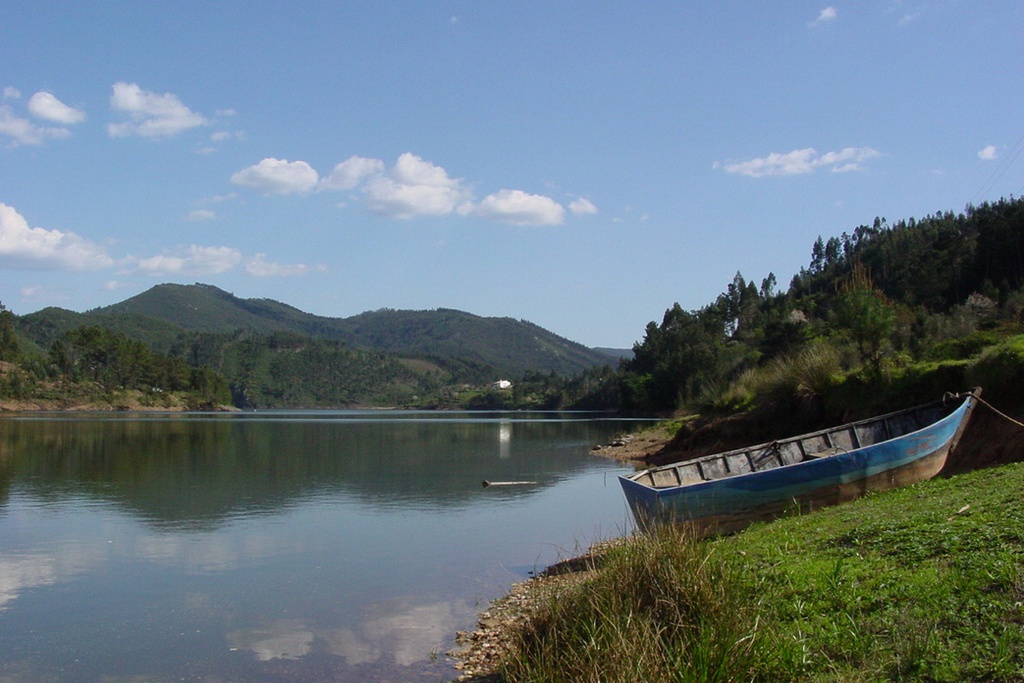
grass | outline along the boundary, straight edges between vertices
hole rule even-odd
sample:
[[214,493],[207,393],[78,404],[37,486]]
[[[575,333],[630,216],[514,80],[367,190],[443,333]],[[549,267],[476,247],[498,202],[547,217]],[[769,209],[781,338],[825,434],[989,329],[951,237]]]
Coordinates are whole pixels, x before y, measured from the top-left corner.
[[739,580],[733,563],[720,559],[705,546],[665,527],[648,538],[632,538],[605,555],[599,571],[590,580],[551,599],[515,640],[517,655],[506,662],[506,679],[516,681],[699,681],[730,681],[750,667],[760,648],[756,615],[740,593],[732,590]]
[[832,345],[825,343],[816,343],[808,345],[792,356],[778,358],[762,367],[749,369],[724,389],[710,389],[704,402],[717,411],[733,411],[749,409],[762,400],[778,400],[792,397],[803,398],[823,394],[832,386],[840,382],[843,373],[839,353]]
[[1024,463],[928,482],[808,514],[757,525],[735,536],[699,542],[672,528],[632,538],[606,552],[588,580],[572,583],[541,607],[516,634],[513,654],[505,659],[501,674],[506,682],[753,681],[1024,681]]

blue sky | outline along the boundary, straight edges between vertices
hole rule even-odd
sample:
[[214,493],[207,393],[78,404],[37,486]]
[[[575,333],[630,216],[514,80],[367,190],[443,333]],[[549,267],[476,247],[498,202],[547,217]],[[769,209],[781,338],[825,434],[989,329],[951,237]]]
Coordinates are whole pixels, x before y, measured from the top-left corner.
[[64,2],[5,0],[0,12],[0,302],[19,315],[53,305],[81,311],[123,300],[162,282],[207,282],[246,298],[273,298],[320,315],[346,317],[366,310],[456,308],[480,315],[522,318],[589,346],[630,347],[675,301],[692,310],[712,301],[739,272],[757,284],[772,271],[783,288],[808,260],[814,238],[841,234],[880,216],[895,222],[1024,192],[1024,2],[939,0],[856,2],[275,2]]

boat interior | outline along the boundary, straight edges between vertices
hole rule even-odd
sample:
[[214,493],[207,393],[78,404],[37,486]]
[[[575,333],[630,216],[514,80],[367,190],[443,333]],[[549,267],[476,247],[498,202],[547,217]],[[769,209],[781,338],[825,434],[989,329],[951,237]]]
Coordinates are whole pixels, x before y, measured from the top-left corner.
[[959,406],[959,402],[930,404],[829,429],[746,448],[705,456],[644,471],[628,477],[633,481],[657,489],[685,486],[796,464],[810,460],[830,457],[838,453],[851,451],[899,437],[918,430],[948,415]]

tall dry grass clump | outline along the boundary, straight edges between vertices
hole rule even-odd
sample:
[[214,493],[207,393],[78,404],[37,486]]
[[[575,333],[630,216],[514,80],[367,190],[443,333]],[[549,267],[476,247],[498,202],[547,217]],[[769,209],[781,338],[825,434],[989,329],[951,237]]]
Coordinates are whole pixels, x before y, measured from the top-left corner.
[[785,402],[795,398],[802,400],[825,393],[827,389],[838,381],[844,371],[840,352],[828,342],[816,342],[808,345],[792,356],[780,357],[763,366],[746,370],[724,390],[710,393],[717,394],[706,397],[708,403],[721,410],[741,410],[752,406],[759,401],[776,402]]
[[502,672],[507,682],[594,682],[649,683],[668,681],[677,683],[752,680],[771,658],[771,648],[759,634],[756,604],[739,580],[737,568],[686,532],[662,526],[606,552],[592,579],[574,584],[549,600],[515,636],[511,655],[505,660]]
[[779,359],[773,362],[775,379],[774,384],[775,391],[800,398],[806,398],[822,394],[837,381],[843,371],[840,354],[835,347],[827,343],[815,343],[807,346],[792,357]]

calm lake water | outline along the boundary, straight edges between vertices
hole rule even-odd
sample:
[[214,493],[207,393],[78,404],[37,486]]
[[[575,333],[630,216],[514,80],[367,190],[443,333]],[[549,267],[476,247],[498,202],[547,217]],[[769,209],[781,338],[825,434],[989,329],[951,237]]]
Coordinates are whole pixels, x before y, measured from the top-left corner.
[[[473,628],[478,612],[518,580],[599,540],[628,530],[629,515],[615,475],[627,470],[588,451],[637,424],[588,414],[529,414],[320,411],[183,415],[25,415],[0,417],[0,679],[6,683],[65,681],[127,682],[444,681],[457,675],[445,652],[454,646],[454,632]],[[533,481],[532,485],[483,488],[482,481]]]

